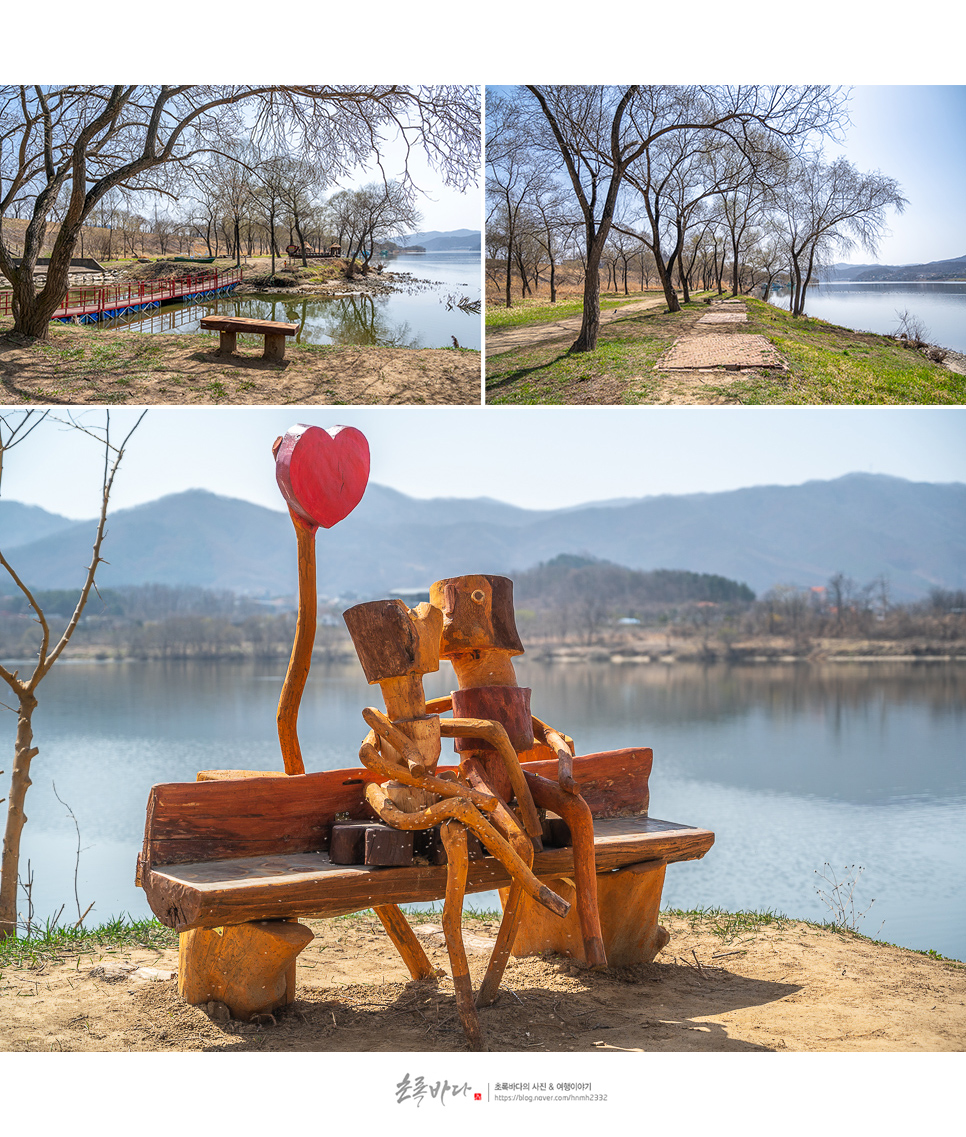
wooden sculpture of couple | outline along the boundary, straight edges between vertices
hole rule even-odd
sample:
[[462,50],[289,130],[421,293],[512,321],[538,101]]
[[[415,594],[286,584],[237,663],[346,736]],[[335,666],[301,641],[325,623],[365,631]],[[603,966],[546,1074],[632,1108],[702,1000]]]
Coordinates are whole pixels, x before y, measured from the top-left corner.
[[[573,845],[577,904],[586,961],[591,966],[607,966],[597,906],[593,819],[572,775],[572,753],[563,736],[530,714],[529,689],[518,687],[511,657],[524,653],[514,622],[511,580],[498,576],[476,575],[441,580],[431,587],[431,602],[409,609],[401,599],[360,604],[345,612],[344,618],[369,683],[381,685],[386,711],[366,707],[362,714],[370,730],[359,751],[363,765],[386,780],[367,786],[366,797],[374,812],[389,825],[400,830],[424,830],[438,825],[448,861],[443,925],[460,1019],[472,1048],[483,1046],[476,1008],[494,1001],[520,918],[525,894],[561,918],[571,906],[532,874],[534,853],[542,850],[540,808],[558,813],[569,826]],[[468,871],[467,831],[502,863],[512,880],[498,936],[480,990],[474,999],[461,932],[462,907]],[[451,661],[459,684],[451,696],[426,701],[422,676],[438,670],[440,658]],[[536,749],[557,755],[557,782],[526,772],[520,760]],[[437,771],[442,738],[454,738],[460,768]],[[382,920],[415,975],[405,944],[413,938]],[[453,718],[440,718],[441,712],[452,710]]]

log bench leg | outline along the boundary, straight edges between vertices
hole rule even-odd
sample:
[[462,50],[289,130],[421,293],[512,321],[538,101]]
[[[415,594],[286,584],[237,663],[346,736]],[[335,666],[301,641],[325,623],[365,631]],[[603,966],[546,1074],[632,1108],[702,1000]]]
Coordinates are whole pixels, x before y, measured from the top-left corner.
[[179,992],[188,1004],[199,1005],[214,1001],[222,1002],[228,1007],[233,1018],[248,1022],[254,1014],[270,1013],[295,1001],[296,957],[315,936],[306,925],[291,920],[267,920],[216,929],[194,929],[179,936]]
[[[597,898],[603,942],[609,967],[622,967],[651,962],[669,941],[669,934],[658,922],[666,864],[662,861],[648,861],[597,875]],[[576,903],[565,918],[552,917],[526,896],[512,951],[517,958],[549,951],[587,962],[582,932]],[[575,901],[576,891],[571,878],[556,878],[545,882],[558,894],[571,901]],[[500,889],[503,906],[508,904],[510,889]]]
[[233,331],[221,330],[219,333],[220,337],[219,350],[218,354],[223,355],[229,355],[236,354],[237,350],[237,333]]
[[263,358],[267,360],[276,361],[283,361],[285,353],[285,343],[286,339],[285,334],[266,332],[264,339],[264,347]]
[[374,906],[374,911],[410,972],[413,980],[421,980],[435,977],[437,973],[401,909],[395,904]]

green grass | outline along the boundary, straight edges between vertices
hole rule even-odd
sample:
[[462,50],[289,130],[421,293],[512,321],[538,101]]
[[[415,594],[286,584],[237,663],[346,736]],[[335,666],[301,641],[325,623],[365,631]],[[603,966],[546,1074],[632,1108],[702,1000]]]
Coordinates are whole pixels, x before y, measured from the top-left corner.
[[60,962],[81,952],[96,951],[110,951],[140,947],[160,950],[178,946],[178,934],[155,920],[136,920],[120,917],[94,928],[46,927],[34,930],[30,937],[9,937],[0,939],[0,968],[32,966],[48,962]]
[[[36,928],[30,937],[10,937],[0,940],[0,973],[4,967],[38,966],[46,962],[62,962],[87,953],[105,954],[139,948],[161,951],[178,946],[178,934],[155,920],[135,920],[121,916],[97,927],[76,929],[70,927]],[[664,908],[661,916],[685,919],[691,931],[706,931],[719,938],[725,947],[752,936],[766,928],[782,931],[792,922],[885,946],[897,947],[958,967],[966,966],[962,962],[942,955],[933,949],[909,949],[870,937],[840,924],[796,919],[773,910],[729,911],[717,907],[688,909]],[[407,910],[406,914],[411,923],[440,922],[441,902],[430,907]],[[498,922],[503,918],[500,910],[473,907],[470,899],[463,917]],[[376,918],[371,908],[332,918],[340,922]]]
[[[487,330],[548,322],[582,314],[582,298],[570,298],[551,304],[547,298],[535,298],[529,297],[522,300],[514,299],[512,308],[508,309],[499,304],[487,305],[485,312]],[[611,310],[642,299],[663,298],[661,290],[633,293],[628,294],[602,293],[600,297],[600,311]]]
[[500,404],[563,404],[579,402],[634,403],[646,400],[657,387],[653,369],[664,350],[693,322],[693,317],[706,310],[701,302],[691,302],[678,313],[670,313],[660,308],[629,315],[614,323],[603,325],[594,351],[568,355],[570,339],[521,348],[490,358],[487,364],[487,401]]
[[[747,296],[748,323],[740,328],[741,333],[764,335],[787,361],[787,372],[721,373],[720,382],[713,380],[696,390],[698,402],[722,399],[741,404],[960,404],[966,402],[966,378],[930,361],[918,352],[907,350],[891,337],[856,331],[808,317],[793,318],[788,312]],[[660,307],[602,326],[595,351],[570,356],[565,341],[527,346],[492,356],[487,363],[487,401],[498,404],[573,403],[591,402],[611,404],[673,401],[674,380],[652,370],[662,352],[679,336],[694,333],[694,313],[705,305],[694,301],[673,315]],[[535,324],[548,316],[518,321]]]

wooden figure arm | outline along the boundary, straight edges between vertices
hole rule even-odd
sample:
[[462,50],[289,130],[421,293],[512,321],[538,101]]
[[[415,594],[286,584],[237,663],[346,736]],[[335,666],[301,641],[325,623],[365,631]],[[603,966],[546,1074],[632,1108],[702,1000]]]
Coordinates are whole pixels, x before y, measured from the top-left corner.
[[535,738],[555,752],[558,760],[558,783],[565,792],[575,795],[579,795],[579,786],[573,777],[573,755],[568,744],[566,737],[534,716],[532,718]]
[[390,761],[380,754],[368,739],[363,742],[359,752],[360,759],[367,768],[383,777],[431,792],[445,798],[461,798],[469,801],[479,808],[491,812],[497,808],[498,802],[496,798],[473,789],[461,782],[446,778],[425,774],[420,775],[412,773],[408,768]]
[[452,710],[452,695],[447,695],[427,700],[426,705],[426,712],[432,714],[440,714],[446,711]]
[[517,755],[502,724],[494,721],[479,719],[457,719],[440,720],[440,729],[442,737],[461,737],[482,738],[497,750],[505,766],[521,812],[524,829],[533,840],[540,841],[542,834],[542,826]]
[[425,766],[422,761],[422,756],[409,738],[393,724],[386,714],[373,707],[363,708],[362,715],[365,722],[396,751],[402,755],[413,775],[422,775],[426,773]]
[[455,818],[475,833],[487,850],[502,863],[513,879],[518,881],[531,897],[556,915],[563,916],[570,910],[570,904],[540,882],[506,839],[499,834],[470,802],[460,798],[445,799],[423,810],[412,813],[401,811],[391,802],[384,787],[376,783],[370,783],[366,788],[366,799],[379,816],[393,827],[405,830],[419,830],[429,828],[448,818]]

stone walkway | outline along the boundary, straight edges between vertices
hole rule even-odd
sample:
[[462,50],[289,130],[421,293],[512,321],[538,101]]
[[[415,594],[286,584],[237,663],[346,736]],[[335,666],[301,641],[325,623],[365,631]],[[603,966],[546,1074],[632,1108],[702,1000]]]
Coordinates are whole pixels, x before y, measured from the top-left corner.
[[[654,371],[706,371],[721,368],[734,371],[753,368],[785,369],[785,362],[764,336],[731,332],[702,332],[678,338],[655,365]],[[712,303],[710,311],[697,321],[697,325],[715,326],[747,323],[747,312],[742,300],[730,300]]]

